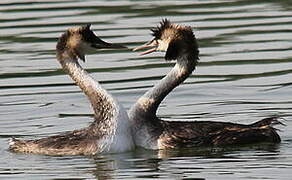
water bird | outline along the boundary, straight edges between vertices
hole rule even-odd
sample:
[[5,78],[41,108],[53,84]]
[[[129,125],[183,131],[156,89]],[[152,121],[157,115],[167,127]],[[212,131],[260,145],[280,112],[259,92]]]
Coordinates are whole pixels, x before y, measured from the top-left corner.
[[171,23],[168,19],[163,19],[156,28],[151,29],[154,38],[147,43],[139,47],[132,49],[135,51],[145,49],[149,49],[140,54],[143,55],[158,51],[166,51],[164,60],[169,61],[176,60],[176,64],[169,73],[141,97],[138,100],[130,109],[129,114],[130,119],[133,125],[133,135],[136,145],[148,149],[162,149],[181,148],[205,146],[216,146],[239,145],[264,142],[275,143],[279,143],[281,139],[273,125],[282,124],[277,117],[272,117],[266,118],[251,124],[240,124],[228,122],[196,121],[164,121],[157,117],[157,110],[162,101],[170,92],[184,81],[195,69],[198,63],[199,55],[198,43],[191,27]]
[[98,153],[113,152],[122,152],[131,150],[135,147],[131,133],[129,118],[127,112],[119,102],[111,95],[80,66],[79,61],[80,60],[85,62],[85,55],[94,52],[98,49],[108,49],[125,48],[123,45],[108,43],[102,40],[94,34],[89,25],[71,28],[61,35],[56,46],[57,58],[63,69],[75,82],[85,94],[88,98],[94,111],[94,121],[88,127],[78,130],[76,130],[62,134],[35,140],[21,140],[13,138],[9,143],[11,151],[15,152],[41,154],[52,155],[94,155]]

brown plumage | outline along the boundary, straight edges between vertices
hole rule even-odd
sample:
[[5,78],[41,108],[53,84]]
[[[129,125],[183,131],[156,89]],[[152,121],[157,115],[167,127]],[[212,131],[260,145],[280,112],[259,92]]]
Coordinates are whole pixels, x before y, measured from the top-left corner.
[[65,72],[67,72],[88,98],[94,112],[94,120],[89,127],[58,135],[35,140],[20,140],[14,139],[10,140],[10,150],[14,152],[29,153],[53,155],[92,155],[103,152],[121,152],[130,150],[134,148],[133,140],[131,135],[129,119],[125,110],[106,90],[101,87],[99,83],[92,78],[80,65],[78,61],[80,59],[85,62],[85,55],[101,48],[126,48],[120,45],[108,43],[103,41],[94,34],[90,29],[90,25],[69,29],[60,37],[56,47],[57,55],[57,59],[61,65]]
[[277,133],[275,128],[271,127],[271,124],[281,124],[276,117],[266,118],[256,123],[246,125],[233,123],[223,122],[200,121],[194,122],[170,122],[160,121],[163,126],[164,130],[159,136],[160,142],[162,147],[167,148],[185,147],[208,146],[219,146],[236,145],[240,145],[265,142],[278,143],[281,141],[280,137]]
[[142,53],[142,55],[158,51],[166,51],[165,60],[176,60],[176,65],[166,76],[151,89],[143,95],[129,111],[129,116],[134,125],[133,130],[136,144],[145,148],[154,149],[163,149],[185,147],[210,146],[219,146],[245,144],[265,142],[279,143],[281,140],[273,125],[278,124],[282,124],[277,117],[266,118],[255,123],[246,125],[226,122],[196,121],[191,122],[177,121],[164,121],[159,119],[156,114],[158,108],[163,99],[176,87],[186,79],[195,69],[199,58],[199,53],[197,41],[191,27],[173,24],[165,18],[158,27],[151,29],[154,38],[146,44],[136,48],[134,50],[153,48]]
[[78,130],[60,135],[52,136],[36,140],[22,140],[12,139],[12,144],[11,142],[10,150],[14,152],[29,153],[39,154],[54,155],[92,155],[100,151],[99,150],[96,141],[102,137],[96,133],[95,135],[87,129]]

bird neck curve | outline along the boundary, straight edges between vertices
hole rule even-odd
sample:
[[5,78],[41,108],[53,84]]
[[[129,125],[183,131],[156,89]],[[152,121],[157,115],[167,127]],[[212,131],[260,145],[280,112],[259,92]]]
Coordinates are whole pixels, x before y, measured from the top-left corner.
[[67,56],[63,56],[57,55],[59,61],[61,65],[65,72],[69,74],[70,76],[85,94],[88,98],[94,111],[95,120],[93,124],[112,124],[112,122],[108,123],[109,121],[113,121],[117,112],[117,103],[113,98],[106,90],[102,88],[100,84],[96,81],[81,67],[76,58],[78,57]]
[[[141,97],[138,100],[135,104],[130,110],[130,114],[135,116],[135,115],[139,114],[139,116],[144,116],[151,117],[151,119],[155,119],[157,110],[160,104],[167,95],[176,87],[183,82],[188,77],[189,77],[195,68],[197,63],[197,57],[192,56],[188,55],[185,55],[178,57],[177,62],[170,72],[162,79],[152,88],[148,91]],[[141,120],[141,118],[138,118],[133,117],[135,122],[136,120],[137,119]]]

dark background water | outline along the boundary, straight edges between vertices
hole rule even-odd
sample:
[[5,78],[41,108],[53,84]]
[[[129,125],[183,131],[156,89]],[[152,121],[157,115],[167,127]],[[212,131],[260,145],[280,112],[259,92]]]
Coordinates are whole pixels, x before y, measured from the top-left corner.
[[[292,87],[292,49],[292,2],[287,0],[250,1],[246,0],[210,1],[61,1],[55,0],[33,1],[1,0],[0,5],[0,161],[0,179],[159,179],[291,179],[292,157],[292,128],[291,118],[292,101],[291,97]],[[280,115],[286,119],[287,127],[280,127],[281,131],[282,143],[274,146],[268,145],[222,149],[199,149],[161,152],[140,149],[128,153],[104,155],[95,157],[71,156],[56,157],[37,155],[17,154],[9,152],[7,142],[10,137],[31,138],[39,138],[87,126],[92,120],[92,113],[86,98],[62,70],[55,58],[55,44],[60,34],[70,27],[91,23],[96,34],[107,41],[124,43],[130,47],[140,45],[151,38],[149,28],[156,26],[161,19],[166,17],[176,23],[192,26],[199,41],[201,54],[198,68],[188,80],[172,92],[162,104],[159,110],[159,116],[168,120],[198,120],[227,121],[241,123],[249,123],[271,115]],[[87,57],[87,62],[83,66],[113,94],[128,108],[146,91],[167,73],[174,64],[163,62],[163,52],[140,57],[136,52],[124,51],[101,51]]]

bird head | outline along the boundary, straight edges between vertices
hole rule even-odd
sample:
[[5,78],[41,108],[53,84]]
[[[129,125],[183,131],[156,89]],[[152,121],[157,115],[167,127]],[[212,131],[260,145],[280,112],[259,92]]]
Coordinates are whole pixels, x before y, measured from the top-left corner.
[[197,41],[194,35],[191,27],[178,25],[172,23],[168,20],[167,19],[163,19],[160,23],[160,25],[155,28],[152,28],[151,30],[154,37],[152,40],[141,46],[137,47],[133,49],[134,51],[139,50],[146,49],[150,49],[140,54],[143,55],[148,54],[157,51],[164,51],[166,52],[165,56],[165,60],[174,60],[186,54],[190,54],[194,55],[197,60],[198,58],[198,54],[199,54]]
[[57,54],[62,54],[66,53],[70,56],[81,59],[83,61],[85,61],[85,55],[88,54],[94,53],[97,49],[114,49],[127,48],[123,46],[122,45],[109,43],[102,40],[94,34],[94,33],[90,28],[90,23],[89,25],[78,27],[70,28],[60,37],[56,47],[57,51]]

